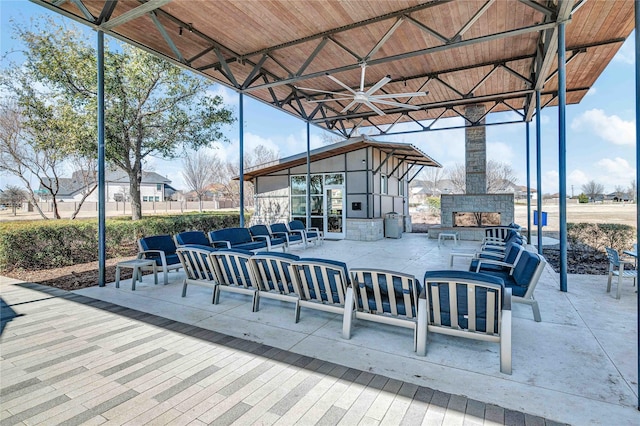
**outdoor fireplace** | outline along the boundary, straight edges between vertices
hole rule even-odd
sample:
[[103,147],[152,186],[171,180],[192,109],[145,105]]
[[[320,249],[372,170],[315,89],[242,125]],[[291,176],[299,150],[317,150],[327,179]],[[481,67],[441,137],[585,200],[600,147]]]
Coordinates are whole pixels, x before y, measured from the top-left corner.
[[453,227],[464,227],[487,226],[497,226],[501,225],[500,216],[502,215],[498,212],[486,212],[482,213],[478,212],[453,212]]

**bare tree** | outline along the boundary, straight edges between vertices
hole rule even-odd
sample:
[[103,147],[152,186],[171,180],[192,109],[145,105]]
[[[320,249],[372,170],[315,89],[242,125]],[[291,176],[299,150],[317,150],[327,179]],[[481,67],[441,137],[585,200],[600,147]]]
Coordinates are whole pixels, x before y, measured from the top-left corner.
[[[488,160],[486,166],[486,187],[487,193],[492,193],[504,191],[511,185],[515,185],[517,178],[515,173],[510,164],[493,160]],[[454,167],[448,170],[448,177],[452,182],[454,189],[460,192],[465,192],[466,184],[466,169],[464,165],[456,163]]]
[[486,167],[486,176],[487,192],[492,193],[504,191],[508,187],[516,184],[516,180],[517,178],[510,164],[493,160],[488,160]]
[[14,216],[18,215],[16,211],[18,206],[28,199],[28,195],[26,191],[21,188],[14,186],[9,185],[4,189],[0,195],[0,201],[3,205],[11,207]]
[[15,104],[3,103],[0,107],[0,172],[11,174],[19,178],[23,183],[27,191],[28,197],[38,212],[44,219],[48,219],[39,205],[35,191],[31,184],[31,176],[36,176],[41,186],[45,189],[52,198],[54,210],[54,218],[60,218],[57,207],[56,196],[59,190],[59,180],[58,175],[63,162],[60,152],[56,149],[55,144],[46,144],[46,135],[40,140],[33,135],[25,124],[25,119]]
[[98,180],[97,177],[97,163],[96,158],[82,155],[74,155],[71,160],[74,170],[72,175],[74,180],[77,180],[81,186],[81,191],[82,197],[78,203],[76,203],[76,207],[70,219],[75,219],[77,216],[83,204],[89,196],[94,192],[97,187]]
[[213,181],[216,169],[220,167],[218,158],[207,153],[192,152],[186,155],[183,161],[183,169],[182,174],[189,189],[195,192],[199,202],[199,211],[202,211],[202,201],[207,191],[207,188]]
[[445,173],[443,168],[437,167],[427,167],[420,172],[420,176],[424,181],[428,182],[429,188],[429,193],[433,196],[439,193],[439,183],[443,178]]
[[635,202],[637,202],[636,195],[637,197],[637,194],[636,179],[632,180],[628,189],[627,189],[630,199],[634,201]]
[[[237,162],[227,162],[227,164],[221,167],[216,167],[217,171],[214,178],[214,182],[221,185],[226,196],[231,197],[234,202],[239,202],[239,181],[233,179],[239,175],[239,166]],[[256,166],[265,164],[279,159],[279,152],[270,149],[262,145],[258,145],[253,151],[244,154],[243,165],[245,169]],[[244,203],[246,207],[254,205],[254,197],[255,191],[253,185],[249,182],[245,182],[244,189]]]
[[584,194],[588,196],[590,200],[595,201],[596,198],[604,193],[604,187],[602,184],[598,183],[592,180],[582,186],[582,190]]
[[464,193],[466,190],[466,170],[464,164],[456,163],[450,170],[449,168],[447,174],[450,181],[451,181],[455,191]]

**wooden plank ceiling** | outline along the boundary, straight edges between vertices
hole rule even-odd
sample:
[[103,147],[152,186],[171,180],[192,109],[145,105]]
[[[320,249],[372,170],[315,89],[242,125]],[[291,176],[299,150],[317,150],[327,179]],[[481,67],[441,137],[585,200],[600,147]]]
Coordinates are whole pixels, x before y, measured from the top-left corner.
[[[465,116],[464,105],[484,104],[487,112],[513,111],[517,121],[530,120],[535,111],[535,89],[541,90],[541,106],[557,105],[557,30],[559,22],[566,22],[567,104],[579,103],[633,30],[633,0],[571,0],[567,1],[525,0],[377,0],[373,1],[313,0],[227,0],[205,1],[181,0],[33,0],[40,4],[175,62],[208,78],[312,123],[349,137],[364,129],[371,135],[428,130],[442,117]],[[351,103],[353,96],[340,82],[357,93],[362,85],[365,92],[386,76],[391,80],[371,94],[380,95],[413,92],[429,92],[421,96],[383,98],[399,105],[373,103],[379,112],[364,103]],[[404,128],[397,123],[411,123]]]

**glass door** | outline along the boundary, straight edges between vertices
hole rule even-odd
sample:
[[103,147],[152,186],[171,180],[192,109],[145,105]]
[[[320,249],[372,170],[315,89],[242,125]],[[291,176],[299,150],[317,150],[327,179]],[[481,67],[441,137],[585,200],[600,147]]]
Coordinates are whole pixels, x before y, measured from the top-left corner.
[[344,228],[345,224],[345,210],[344,187],[343,185],[337,186],[326,185],[325,188],[325,195],[326,207],[324,210],[325,214],[324,229],[324,237],[330,239],[345,239],[345,232]]

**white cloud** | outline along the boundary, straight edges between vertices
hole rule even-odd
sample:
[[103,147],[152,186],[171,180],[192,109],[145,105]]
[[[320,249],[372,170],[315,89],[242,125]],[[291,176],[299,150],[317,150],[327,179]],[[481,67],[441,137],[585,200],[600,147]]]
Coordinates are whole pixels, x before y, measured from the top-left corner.
[[586,96],[592,96],[596,94],[597,92],[597,88],[594,86],[590,88],[587,93]]
[[551,120],[550,120],[549,116],[542,114],[541,115],[541,124],[549,124]]
[[597,182],[604,184],[607,191],[612,191],[617,186],[628,187],[632,179],[635,179],[636,171],[634,167],[625,159],[618,157],[614,158],[603,158],[596,163],[596,168],[599,172],[598,176],[593,179]]
[[513,166],[513,161],[515,156],[513,150],[511,146],[505,143],[501,142],[487,142],[486,146],[487,150],[486,154],[488,159],[494,159],[502,163],[507,163]]
[[635,125],[634,121],[626,121],[615,115],[607,116],[603,110],[599,109],[591,109],[574,119],[571,125],[572,130],[591,132],[595,134],[604,140],[617,145],[631,145],[635,143]]

